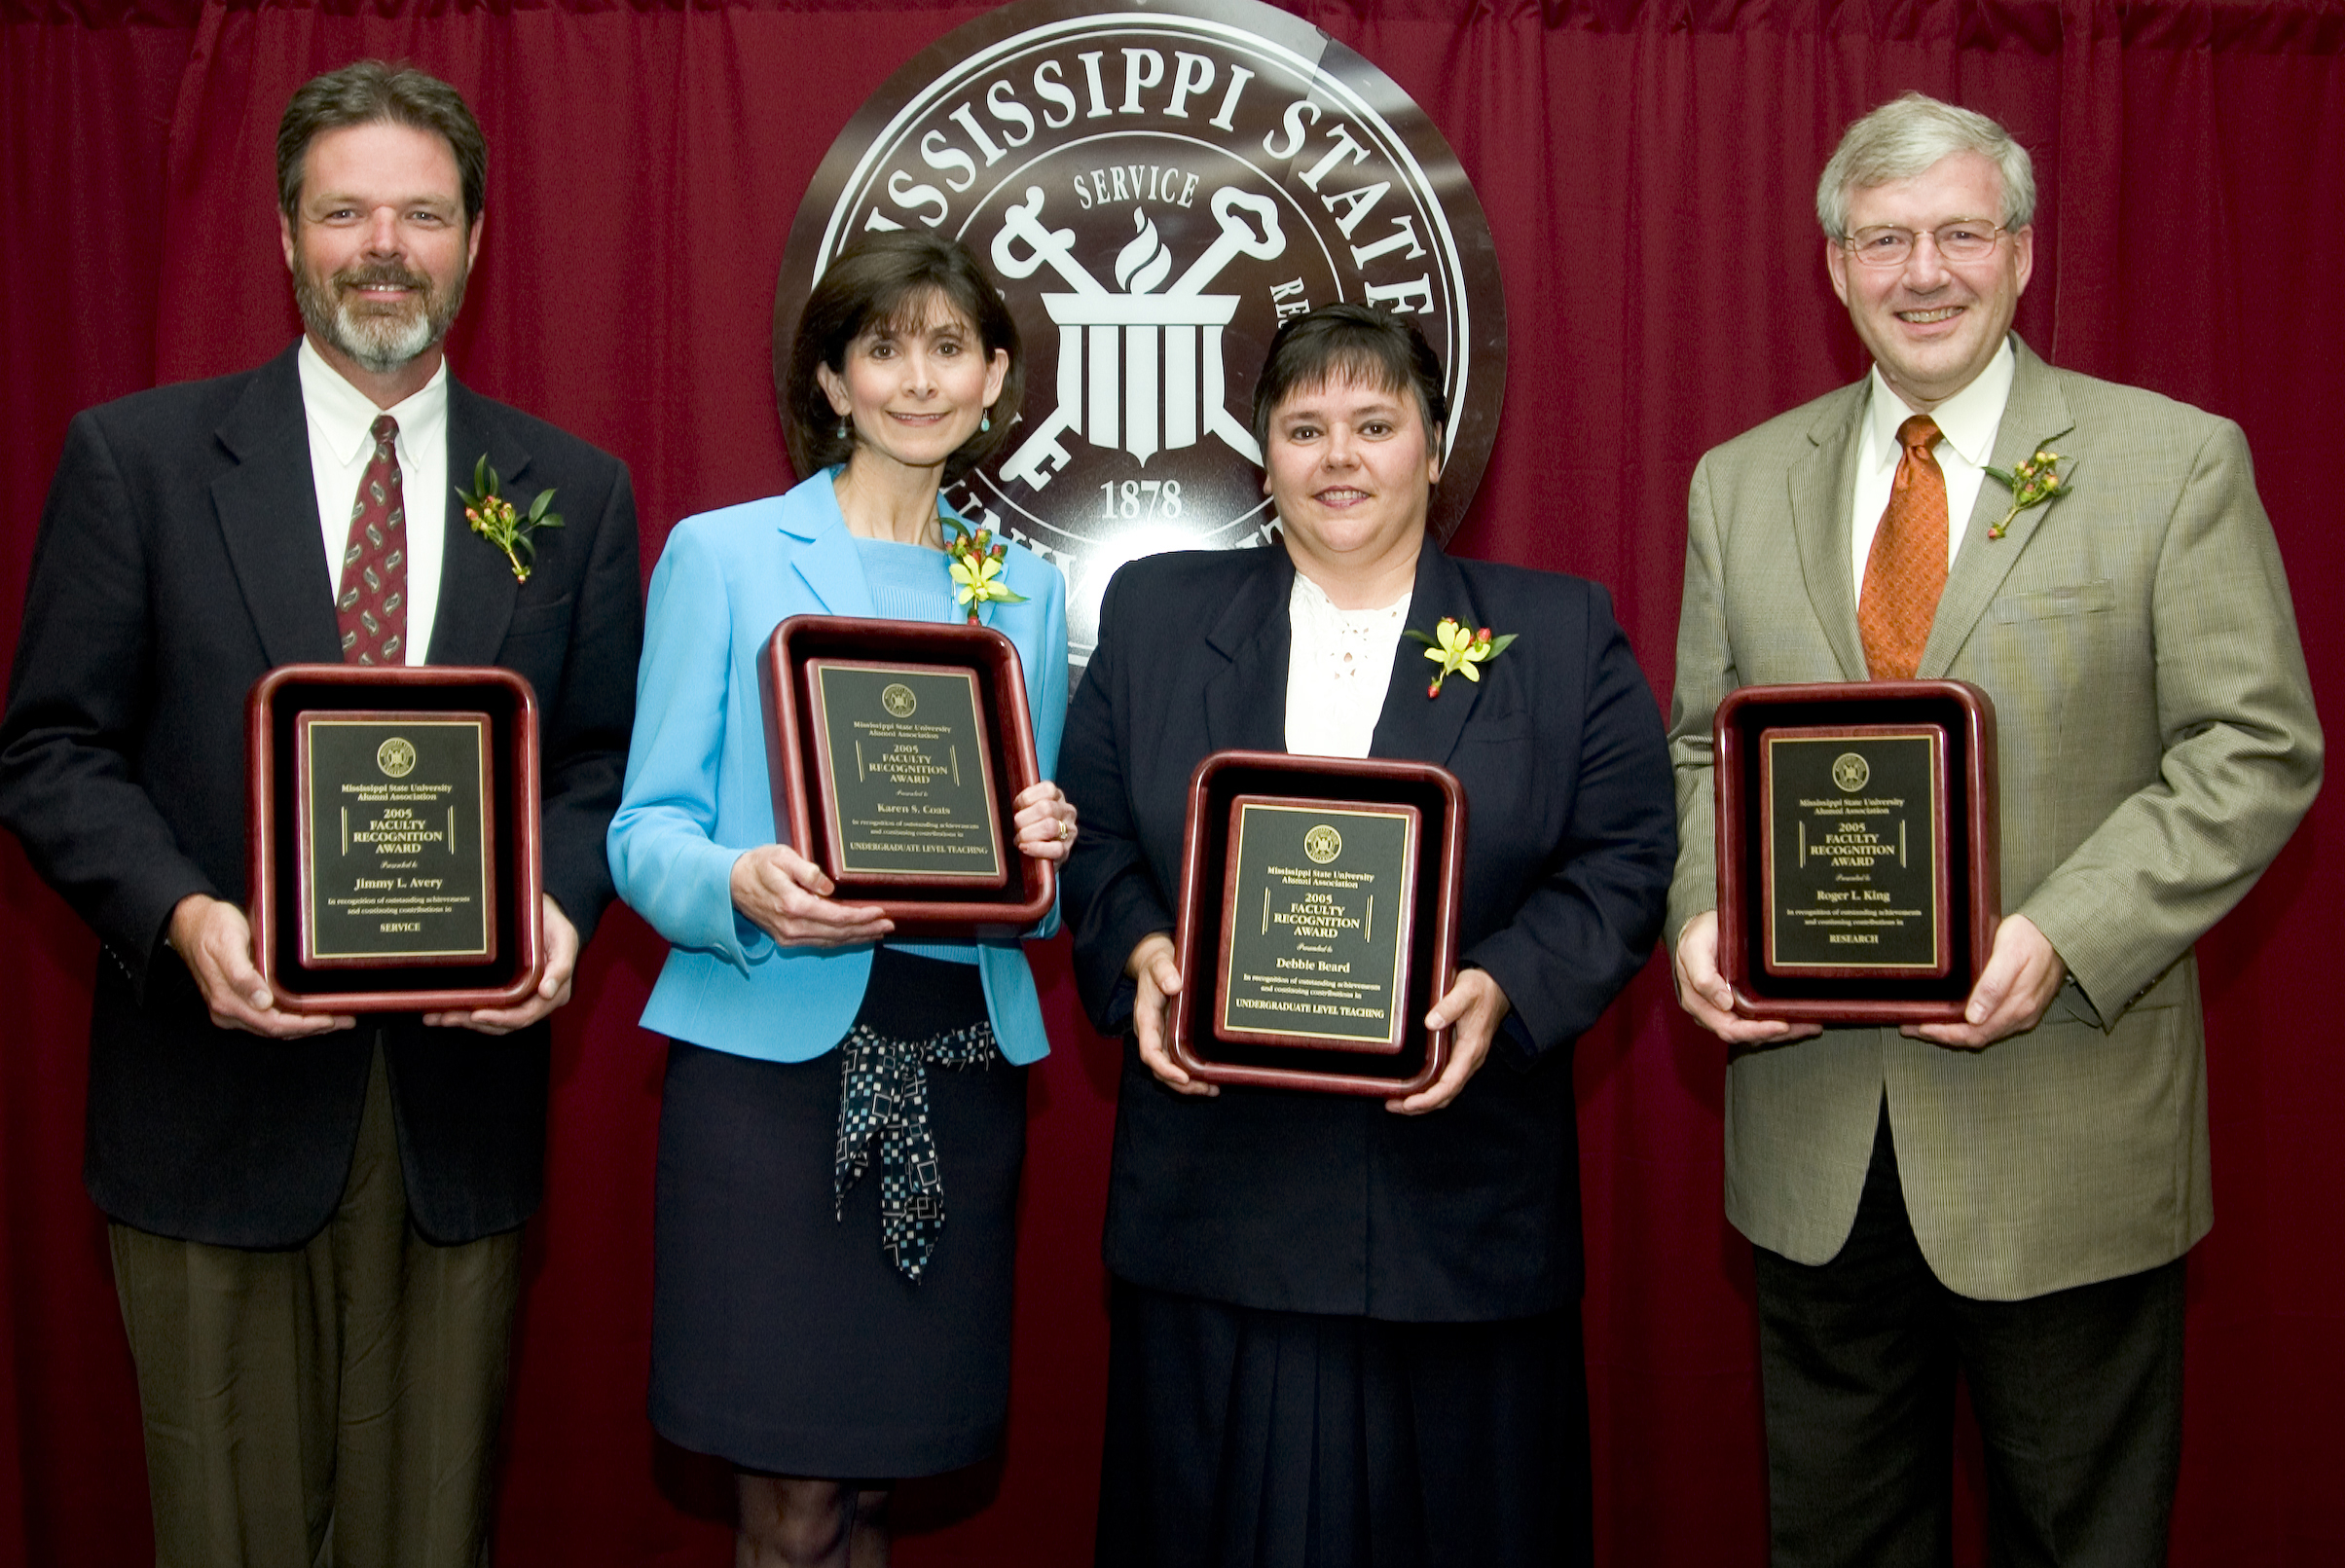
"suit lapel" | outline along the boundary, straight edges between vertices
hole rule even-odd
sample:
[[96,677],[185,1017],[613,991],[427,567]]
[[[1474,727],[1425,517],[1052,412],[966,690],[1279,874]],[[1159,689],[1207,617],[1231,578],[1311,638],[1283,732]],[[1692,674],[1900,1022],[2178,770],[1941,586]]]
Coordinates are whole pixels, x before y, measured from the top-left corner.
[[441,508],[443,538],[438,600],[426,662],[437,665],[490,665],[501,649],[519,587],[501,553],[471,532],[456,490],[470,487],[475,462],[483,454],[499,477],[500,492],[525,513],[541,486],[530,471],[531,457],[488,402],[450,379],[449,383],[447,494]]
[[[811,598],[825,615],[871,618],[876,612],[858,551],[829,483],[807,491],[807,505],[784,508],[778,530],[801,542],[790,553],[790,566]],[[825,480],[835,480],[836,470],[824,470]]]
[[270,665],[340,661],[339,628],[333,610],[333,580],[325,550],[294,350],[289,350],[259,370],[216,435],[239,465],[213,481],[210,492],[231,563]]
[[1284,722],[1291,639],[1289,602],[1294,574],[1291,560],[1281,544],[1260,547],[1258,568],[1246,575],[1206,635],[1208,671],[1202,691],[1209,749],[1285,750]]
[[[1989,538],[1989,530],[2008,510],[2009,491],[1992,477],[1983,479],[1960,547],[1950,572],[1917,673],[1919,678],[1943,678],[2036,530],[2045,525],[2056,506],[2042,505],[2018,514],[2001,539]],[[2013,343],[2017,361],[2010,394],[1997,430],[1991,463],[2005,470],[2074,428],[2072,419],[2050,369],[2014,336]]]
[[1810,599],[1845,679],[1858,682],[1869,677],[1859,627],[1850,553],[1850,511],[1852,501],[1859,426],[1868,403],[1868,383],[1858,383],[1844,399],[1824,409],[1810,431],[1812,450],[1788,474],[1788,497],[1801,566]]
[[[1438,699],[1426,695],[1438,666],[1423,657],[1424,645],[1404,635],[1396,653],[1387,691],[1371,747],[1371,755],[1447,764],[1471,714],[1483,696],[1483,682],[1469,679],[1461,673],[1445,680]],[[1408,628],[1432,638],[1440,619],[1452,615],[1471,628],[1484,625],[1484,608],[1472,599],[1464,574],[1428,535],[1421,548],[1408,617]],[[1493,627],[1493,633],[1517,632],[1536,635],[1536,628]]]

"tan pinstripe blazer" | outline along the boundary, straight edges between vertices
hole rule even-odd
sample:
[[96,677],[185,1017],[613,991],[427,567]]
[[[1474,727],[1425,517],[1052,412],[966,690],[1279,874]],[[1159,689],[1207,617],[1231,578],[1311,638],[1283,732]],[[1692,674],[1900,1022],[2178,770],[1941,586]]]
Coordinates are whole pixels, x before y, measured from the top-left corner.
[[[2072,978],[2039,1028],[1978,1052],[1946,1050],[1883,1029],[1850,1029],[1732,1058],[1726,1093],[1727,1215],[1753,1242],[1805,1263],[1828,1260],[1848,1238],[1886,1093],[1912,1225],[1938,1278],[1973,1298],[2015,1299],[2138,1271],[2180,1257],[2211,1224],[2203,1032],[2192,942],[2239,900],[2288,839],[2319,787],[2322,742],[2283,568],[2238,426],[2169,399],[2048,367],[2014,338],[2018,368],[1992,459],[2004,469],[2046,443],[2068,456],[2074,491],[1988,536],[2009,497],[1992,479],[1983,486],[1917,674],[1972,680],[1993,695],[1998,720],[2003,906],[2035,922],[2068,963]],[[1867,383],[1859,382],[1770,421],[1705,456],[1694,476],[1670,736],[1681,837],[1667,931],[1715,904],[1710,721],[1718,700],[1740,684],[1865,678],[1850,561],[1850,500]]]

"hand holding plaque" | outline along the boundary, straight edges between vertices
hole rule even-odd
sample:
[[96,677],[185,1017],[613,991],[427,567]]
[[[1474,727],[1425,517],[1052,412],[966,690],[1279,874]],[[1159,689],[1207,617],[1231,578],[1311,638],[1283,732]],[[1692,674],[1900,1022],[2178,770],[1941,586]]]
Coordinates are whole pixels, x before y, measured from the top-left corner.
[[1721,704],[1713,725],[1718,869],[1718,968],[1733,989],[1735,1013],[1746,1018],[1837,1023],[1913,1023],[1957,1020],[1990,953],[1998,912],[1993,703],[1978,688],[1951,680],[1741,688]]

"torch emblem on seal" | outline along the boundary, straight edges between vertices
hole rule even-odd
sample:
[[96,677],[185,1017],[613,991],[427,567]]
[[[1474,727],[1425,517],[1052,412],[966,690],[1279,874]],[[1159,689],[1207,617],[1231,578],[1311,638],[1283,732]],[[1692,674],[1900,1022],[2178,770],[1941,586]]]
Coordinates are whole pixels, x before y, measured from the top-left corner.
[[1144,465],[1156,452],[1193,447],[1203,433],[1221,441],[1249,463],[1260,464],[1261,452],[1246,424],[1227,412],[1222,336],[1240,304],[1239,296],[1202,292],[1238,256],[1274,260],[1287,248],[1273,201],[1225,185],[1210,200],[1221,234],[1163,294],[1153,293],[1171,273],[1172,257],[1145,213],[1135,209],[1136,237],[1118,253],[1115,270],[1122,294],[1108,291],[1075,256],[1075,231],[1047,229],[1042,221],[1044,192],[1028,186],[1023,202],[1009,206],[992,244],[992,261],[1007,278],[1025,279],[1047,264],[1074,292],[1043,294],[1042,303],[1062,333],[1057,364],[1057,406],[1000,468],[1003,475],[1042,490],[1072,458],[1059,437],[1080,436],[1101,449],[1122,449]]

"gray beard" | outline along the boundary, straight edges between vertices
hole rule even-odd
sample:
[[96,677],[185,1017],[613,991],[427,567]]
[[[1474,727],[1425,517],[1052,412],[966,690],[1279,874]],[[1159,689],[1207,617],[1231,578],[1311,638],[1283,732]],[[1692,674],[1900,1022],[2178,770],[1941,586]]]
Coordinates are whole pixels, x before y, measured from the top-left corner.
[[[464,278],[459,275],[444,297],[424,286],[420,309],[398,312],[361,311],[339,286],[340,277],[318,283],[303,269],[294,270],[295,299],[307,330],[373,374],[388,374],[414,361],[443,340],[462,301]],[[401,281],[418,281],[409,273]]]

